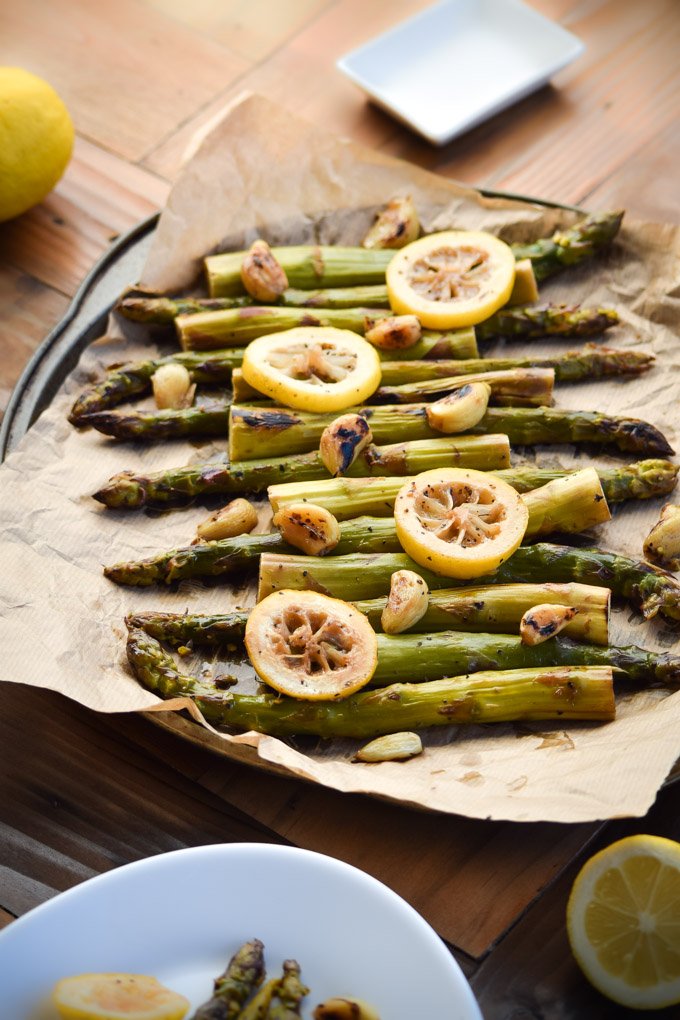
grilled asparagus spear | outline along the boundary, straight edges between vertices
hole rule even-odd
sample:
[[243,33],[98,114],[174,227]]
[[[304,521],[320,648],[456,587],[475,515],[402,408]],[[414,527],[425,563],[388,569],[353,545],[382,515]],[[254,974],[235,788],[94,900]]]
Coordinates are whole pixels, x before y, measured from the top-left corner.
[[[145,505],[165,505],[180,504],[199,495],[225,493],[262,492],[282,479],[293,477],[301,481],[328,478],[328,473],[317,450],[289,457],[229,464],[217,462],[199,463],[146,475],[123,472],[115,476],[93,497],[109,507],[135,509]],[[509,443],[505,435],[444,437],[409,443],[367,447],[357,458],[349,471],[353,477],[414,474],[440,466],[472,467],[481,470],[495,470],[508,466],[510,459]]]
[[[506,433],[511,444],[530,445],[550,443],[596,443],[612,446],[626,452],[665,456],[674,452],[662,433],[651,424],[635,418],[611,416],[597,411],[571,411],[554,408],[489,408],[483,418],[469,433]],[[248,407],[235,405],[231,407],[229,433],[229,454],[232,461],[305,452],[317,448],[322,431],[335,420],[333,414],[316,414],[277,407]],[[426,404],[405,404],[347,409],[368,419],[375,442],[399,442],[436,437],[437,433],[427,424]],[[191,418],[191,411],[174,412],[186,420]],[[218,434],[224,434],[223,418],[219,416]]]
[[214,981],[213,996],[194,1013],[193,1020],[236,1020],[244,1003],[261,983],[264,977],[264,969],[263,944],[259,939],[253,939],[242,946],[232,958],[223,974]]
[[578,222],[571,228],[557,231],[548,239],[543,239],[527,244],[512,244],[516,260],[527,258],[531,260],[536,279],[540,282],[567,267],[575,265],[591,257],[610,244],[618,232],[624,215],[623,210],[599,214],[593,214]]
[[[385,686],[398,681],[420,682],[482,671],[573,665],[598,665],[609,666],[627,676],[630,681],[640,685],[676,686],[680,681],[680,653],[654,652],[634,646],[621,647],[606,645],[609,590],[575,584],[563,586],[553,584],[441,590],[431,593],[429,610],[414,630],[398,635],[378,634],[378,666],[370,684],[374,686]],[[548,595],[555,601],[571,597],[567,603],[580,609],[565,632],[546,642],[532,646],[524,644],[517,633],[474,632],[474,615],[479,613],[478,626],[485,626],[477,603],[490,599],[503,614],[514,601],[513,590],[527,589],[527,598]],[[221,615],[196,615],[146,612],[127,617],[127,627],[141,629],[160,642],[213,648],[242,643],[248,612]],[[377,629],[386,598],[355,603]],[[493,619],[494,610],[490,607],[485,620]],[[580,617],[580,629],[572,629]]]
[[212,694],[205,694],[205,684],[179,671],[174,662],[157,641],[141,629],[129,631],[127,651],[130,664],[141,685],[163,697],[186,696],[193,698],[208,721],[217,726],[228,726],[238,730],[253,730],[280,736],[307,735],[367,738],[387,733],[438,725],[556,719],[564,721],[580,719],[610,721],[615,713],[612,676],[610,667],[557,667],[485,672],[417,684],[397,684],[362,692],[336,702],[303,701],[269,693],[250,695],[224,692],[215,688]]
[[[391,513],[397,493],[409,479],[405,477],[379,477],[373,478],[324,478],[314,482],[311,478],[304,482],[276,483],[269,487],[268,494],[273,510],[277,512],[293,502],[307,501],[324,507],[341,521],[362,514],[381,516]],[[675,488],[679,467],[670,461],[650,459],[627,464],[597,469],[607,503],[622,502],[631,499],[653,498],[670,492]],[[561,468],[541,468],[528,465],[493,471],[496,475],[521,492],[537,489],[556,479],[567,477],[574,471]]]
[[[367,249],[358,247],[308,246],[273,247],[272,252],[283,269],[292,287],[313,288],[384,283],[385,270],[394,252],[388,249]],[[589,215],[567,230],[558,230],[552,236],[529,244],[513,244],[512,248],[517,261],[527,258],[531,260],[536,278],[540,281],[568,266],[574,265],[595,255],[612,241],[618,232],[623,216],[623,211]],[[244,293],[240,273],[245,251],[210,255],[205,262],[210,297],[230,296]]]
[[[649,620],[658,615],[671,622],[680,620],[680,582],[673,575],[641,561],[597,549],[585,549],[547,543],[537,543],[521,547],[490,576],[497,583],[545,581],[563,583],[572,581],[608,587],[614,595],[625,598]],[[259,598],[281,588],[311,588],[348,601],[371,599],[388,594],[392,572],[404,569],[414,570],[422,576],[432,591],[446,586],[447,579],[426,571],[404,554],[386,553],[352,554],[327,558],[265,554],[260,559]]]

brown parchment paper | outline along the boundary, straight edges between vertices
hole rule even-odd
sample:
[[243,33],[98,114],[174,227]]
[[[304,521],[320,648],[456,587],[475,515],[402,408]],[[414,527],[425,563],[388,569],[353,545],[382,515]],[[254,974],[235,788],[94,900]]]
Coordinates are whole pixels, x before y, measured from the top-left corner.
[[[654,691],[621,697],[616,721],[608,725],[460,727],[425,734],[425,754],[407,764],[351,764],[354,741],[290,743],[252,733],[228,737],[174,712],[185,702],[163,703],[137,685],[126,664],[123,616],[133,610],[224,611],[253,600],[252,585],[183,583],[177,590],[119,588],[103,579],[101,564],[142,557],[189,542],[205,509],[199,506],[159,516],[104,511],[90,496],[112,474],[125,468],[151,470],[224,455],[226,443],[117,444],[93,432],[77,433],[65,417],[76,392],[111,363],[156,351],[145,331],[113,321],[110,338],[91,347],[58,396],[0,470],[0,643],[4,680],[54,689],[99,712],[160,710],[173,728],[228,755],[343,790],[370,793],[429,809],[493,819],[579,821],[645,813],[680,752],[680,695]],[[141,281],[146,286],[173,292],[193,285],[203,254],[223,246],[242,247],[261,234],[272,243],[359,243],[378,206],[394,193],[411,193],[427,229],[483,226],[510,240],[541,236],[575,219],[574,214],[507,200],[484,200],[470,189],[317,130],[261,98],[249,96],[232,106],[201,142],[169,195]],[[606,256],[562,275],[543,289],[546,299],[614,304],[625,322],[608,336],[607,343],[653,349],[658,367],[638,380],[594,382],[556,388],[557,404],[646,417],[677,441],[680,366],[677,349],[680,243],[677,227],[625,222],[620,238]],[[642,539],[657,518],[662,500],[616,508],[613,521],[592,536],[601,546],[640,557]],[[612,617],[612,641],[664,649],[676,643],[676,635],[619,607]],[[585,464],[594,461],[591,453],[556,446],[514,455],[515,462],[534,456],[540,463]],[[511,355],[519,350],[510,344],[498,347]],[[545,350],[578,345],[550,343]]]

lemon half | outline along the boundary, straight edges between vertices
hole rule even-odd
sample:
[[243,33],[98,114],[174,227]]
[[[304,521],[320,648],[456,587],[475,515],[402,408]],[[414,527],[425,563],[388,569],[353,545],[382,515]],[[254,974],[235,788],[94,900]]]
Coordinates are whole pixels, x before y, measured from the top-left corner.
[[46,82],[28,71],[13,67],[0,67],[0,222],[16,217],[38,203],[50,192],[61,177],[71,157],[74,139],[74,128],[66,107],[53,88]]
[[567,907],[567,930],[573,954],[588,980],[602,993],[619,1004],[636,1009],[654,1009],[680,1003],[680,843],[653,835],[635,835],[613,843],[587,861],[575,880]]

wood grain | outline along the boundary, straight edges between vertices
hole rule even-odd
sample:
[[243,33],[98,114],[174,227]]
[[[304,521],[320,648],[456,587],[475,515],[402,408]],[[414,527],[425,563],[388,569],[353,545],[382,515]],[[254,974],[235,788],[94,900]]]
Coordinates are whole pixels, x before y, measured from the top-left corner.
[[[0,907],[17,916],[56,893],[94,875],[131,861],[187,846],[236,841],[281,842],[271,832],[153,756],[147,749],[127,740],[124,726],[119,733],[109,718],[92,713],[54,693],[4,682],[0,687],[0,742],[3,748],[3,770],[0,851]],[[147,743],[154,728],[144,722]],[[36,752],[36,734],[41,748]]]
[[0,267],[0,309],[4,309],[0,321],[0,343],[3,354],[3,370],[0,376],[0,416],[6,404],[12,389],[33,352],[67,308],[69,300],[65,295],[45,285],[35,278],[10,266]]
[[0,241],[4,262],[65,294],[72,295],[88,271],[119,233],[129,229],[163,205],[169,189],[168,184],[150,172],[130,164],[83,139],[78,139],[72,160],[63,178],[45,201],[19,218],[0,225]]
[[0,7],[0,34],[5,64],[22,66],[47,79],[59,92],[71,113],[78,133],[134,162],[205,104],[227,83],[246,70],[250,64],[237,54],[152,9],[139,0],[118,0],[104,5],[87,0],[11,0]]

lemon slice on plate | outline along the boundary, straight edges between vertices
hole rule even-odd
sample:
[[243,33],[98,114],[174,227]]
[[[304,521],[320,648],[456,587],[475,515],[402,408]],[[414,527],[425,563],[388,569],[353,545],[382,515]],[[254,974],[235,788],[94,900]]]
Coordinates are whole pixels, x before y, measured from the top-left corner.
[[168,989],[155,978],[144,975],[117,973],[84,974],[59,980],[53,991],[53,1001],[61,1020],[182,1020],[191,1005],[185,997]]
[[400,314],[415,314],[424,327],[432,329],[450,329],[473,325],[488,318],[510,299],[515,281],[516,263],[511,247],[493,235],[480,231],[448,231],[428,235],[408,245],[395,254],[385,272],[391,308]]
[[517,491],[493,474],[468,469],[442,468],[421,473],[405,484],[396,497],[394,513],[397,536],[405,552],[420,565],[440,575],[463,579],[473,578],[494,570],[516,550],[521,542],[528,524],[528,511]]
[[260,337],[249,344],[244,353],[242,372],[246,381],[257,390],[281,404],[297,409],[314,412],[343,410],[368,398],[380,386],[381,372],[379,355],[373,346],[353,332],[330,327],[300,327]]
[[366,617],[350,604],[313,591],[281,590],[268,596],[256,605],[249,616],[245,632],[245,645],[252,664],[261,679],[276,690],[295,698],[307,700],[334,700],[346,697],[366,685],[375,671],[377,664],[377,637]]
[[588,980],[602,993],[619,1004],[636,1009],[654,1009],[680,1003],[680,843],[652,835],[635,835],[613,843],[586,862],[575,880],[567,907],[567,930],[573,954]]

